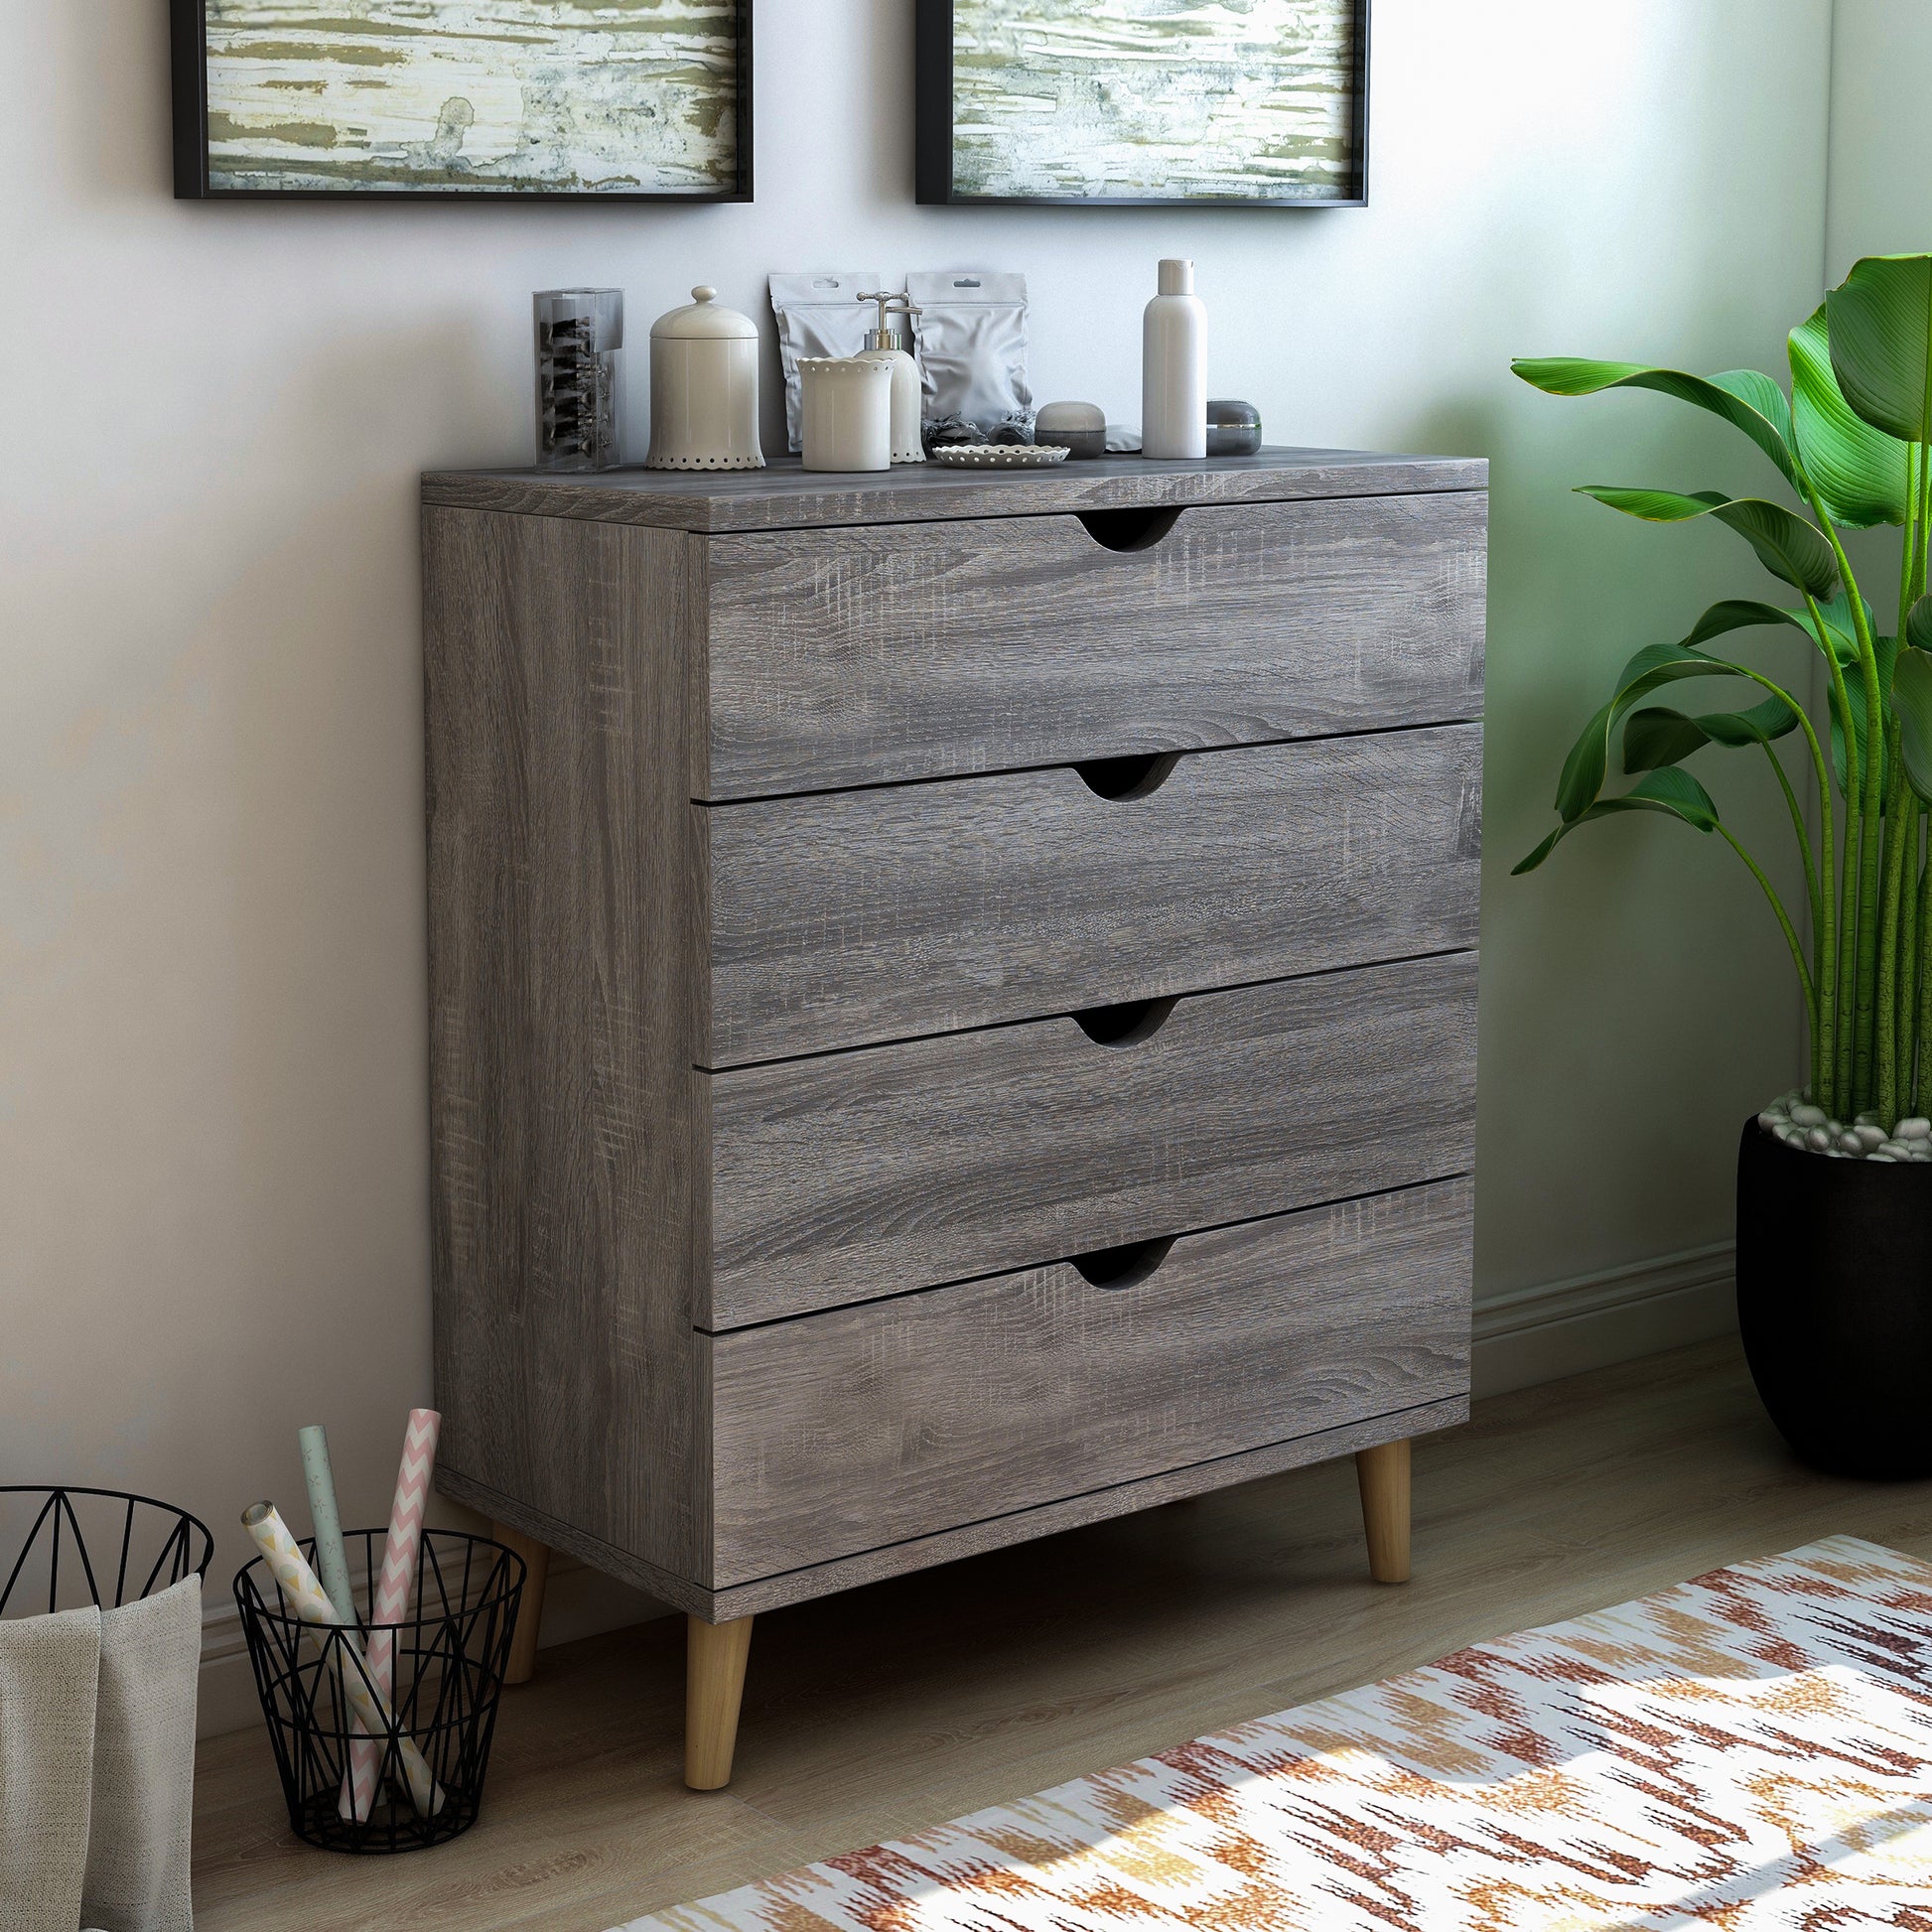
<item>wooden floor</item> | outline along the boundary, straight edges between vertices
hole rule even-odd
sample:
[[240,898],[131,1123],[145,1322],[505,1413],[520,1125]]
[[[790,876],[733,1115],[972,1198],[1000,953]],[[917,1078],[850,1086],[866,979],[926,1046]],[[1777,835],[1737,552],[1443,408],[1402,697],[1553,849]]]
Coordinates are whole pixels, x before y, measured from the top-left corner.
[[1757,1408],[1733,1342],[1706,1344],[1481,1404],[1472,1426],[1417,1445],[1415,1581],[1399,1588],[1368,1582],[1351,1464],[1312,1468],[761,1617],[753,1649],[735,1785],[720,1794],[690,1795],[679,1782],[682,1618],[542,1652],[537,1681],[505,1696],[483,1820],[467,1838],[426,1854],[360,1861],[302,1848],[288,1836],[265,1738],[248,1731],[205,1745],[198,1787],[195,1898],[199,1932],[541,1928],[598,1932],[638,1914],[914,1829],[1430,1660],[1466,1642],[1612,1603],[1725,1563],[1846,1531],[1932,1557],[1932,1484],[1864,1486],[1813,1476],[1793,1463]]

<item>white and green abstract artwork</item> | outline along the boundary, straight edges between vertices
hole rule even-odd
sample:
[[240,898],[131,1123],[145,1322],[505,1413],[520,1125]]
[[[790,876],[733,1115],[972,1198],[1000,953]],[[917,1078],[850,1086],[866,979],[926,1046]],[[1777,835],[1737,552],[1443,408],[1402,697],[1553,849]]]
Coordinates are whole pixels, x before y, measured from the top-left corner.
[[201,193],[496,194],[726,198],[749,188],[740,156],[742,46],[750,0],[199,0],[186,25],[198,34],[199,101],[176,104],[199,109]]
[[[949,123],[949,193],[935,197],[922,174],[921,199],[1113,202],[1328,203],[1361,200],[1364,177],[1361,98],[1366,27],[1365,0],[937,0],[922,12],[921,80],[936,72],[930,40],[944,23],[950,98],[941,102],[922,84],[920,114],[946,113]],[[922,158],[931,168],[933,129],[922,128]]]

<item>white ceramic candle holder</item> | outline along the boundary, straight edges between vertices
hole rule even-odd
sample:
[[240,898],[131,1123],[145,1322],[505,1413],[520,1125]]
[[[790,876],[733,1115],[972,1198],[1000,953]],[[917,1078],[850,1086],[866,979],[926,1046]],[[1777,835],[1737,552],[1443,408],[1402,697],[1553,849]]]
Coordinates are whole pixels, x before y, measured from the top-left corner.
[[892,364],[884,359],[805,357],[798,362],[802,382],[803,428],[802,464],[805,470],[824,472],[865,472],[889,470],[892,462],[891,412]]

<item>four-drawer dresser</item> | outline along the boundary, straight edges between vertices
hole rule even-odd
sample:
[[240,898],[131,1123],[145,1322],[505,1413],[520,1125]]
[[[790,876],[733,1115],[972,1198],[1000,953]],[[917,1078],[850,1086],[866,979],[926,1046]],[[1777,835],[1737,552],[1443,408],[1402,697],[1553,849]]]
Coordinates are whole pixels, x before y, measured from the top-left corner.
[[1323,1457],[1356,1452],[1375,1576],[1407,1575],[1409,1438],[1467,1414],[1486,478],[1481,462],[1276,450],[1207,464],[1110,458],[1034,474],[907,468],[881,475],[438,474],[424,480],[436,1398],[445,1418],[439,1486],[486,1513],[533,1566],[511,1675],[528,1673],[549,1549],[565,1550],[690,1613],[686,1779],[704,1789],[727,1780],[755,1612]]

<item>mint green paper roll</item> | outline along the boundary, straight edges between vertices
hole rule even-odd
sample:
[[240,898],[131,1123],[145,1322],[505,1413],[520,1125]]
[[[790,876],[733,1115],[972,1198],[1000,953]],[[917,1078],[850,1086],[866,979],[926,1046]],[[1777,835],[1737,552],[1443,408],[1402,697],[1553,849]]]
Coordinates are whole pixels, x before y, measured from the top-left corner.
[[325,1431],[321,1425],[309,1425],[299,1430],[299,1442],[316,1540],[318,1572],[325,1591],[344,1625],[353,1628],[357,1620]]

